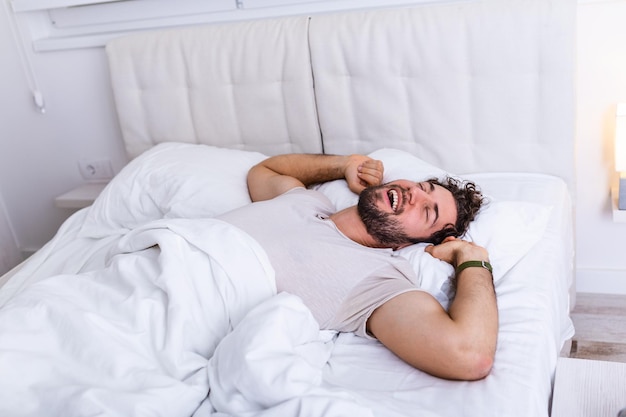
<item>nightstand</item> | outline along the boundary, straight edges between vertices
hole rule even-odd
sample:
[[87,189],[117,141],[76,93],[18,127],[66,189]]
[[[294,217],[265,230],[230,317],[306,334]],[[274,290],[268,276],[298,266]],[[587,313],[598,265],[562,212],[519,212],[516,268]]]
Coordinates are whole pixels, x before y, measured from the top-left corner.
[[620,410],[626,407],[626,363],[567,358],[559,358],[556,372],[553,396],[551,417],[617,417]]
[[65,208],[78,209],[86,207],[92,204],[105,187],[106,187],[107,183],[88,183],[77,187],[55,198],[55,205],[60,208]]

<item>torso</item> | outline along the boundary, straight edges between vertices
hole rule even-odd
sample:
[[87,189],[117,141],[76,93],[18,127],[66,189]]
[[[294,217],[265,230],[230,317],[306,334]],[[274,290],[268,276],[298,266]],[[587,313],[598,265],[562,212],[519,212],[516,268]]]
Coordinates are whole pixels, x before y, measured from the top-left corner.
[[256,239],[265,250],[276,272],[276,283],[278,291],[286,291],[299,296],[311,311],[321,327],[344,331],[353,331],[365,336],[365,323],[372,311],[387,300],[401,293],[417,289],[415,274],[406,260],[395,255],[391,249],[376,249],[363,246],[347,238],[328,217],[335,210],[329,200],[320,192],[296,188],[272,200],[257,202],[225,214],[219,218],[240,228]]

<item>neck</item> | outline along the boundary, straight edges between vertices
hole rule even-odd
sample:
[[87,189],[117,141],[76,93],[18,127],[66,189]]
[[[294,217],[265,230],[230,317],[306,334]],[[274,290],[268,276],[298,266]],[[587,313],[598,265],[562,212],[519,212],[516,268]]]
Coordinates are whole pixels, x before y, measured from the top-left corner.
[[337,227],[345,236],[359,244],[370,247],[377,248],[381,247],[369,234],[362,220],[358,213],[358,210],[356,206],[352,206],[332,214],[329,218],[334,222]]

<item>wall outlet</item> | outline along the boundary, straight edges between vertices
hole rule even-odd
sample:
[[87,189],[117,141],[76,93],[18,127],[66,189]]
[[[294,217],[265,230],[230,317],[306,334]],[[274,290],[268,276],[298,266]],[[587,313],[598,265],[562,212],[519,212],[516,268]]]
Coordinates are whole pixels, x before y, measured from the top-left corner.
[[113,172],[110,160],[106,159],[83,159],[78,162],[80,172],[82,176],[85,180],[110,180],[113,176]]

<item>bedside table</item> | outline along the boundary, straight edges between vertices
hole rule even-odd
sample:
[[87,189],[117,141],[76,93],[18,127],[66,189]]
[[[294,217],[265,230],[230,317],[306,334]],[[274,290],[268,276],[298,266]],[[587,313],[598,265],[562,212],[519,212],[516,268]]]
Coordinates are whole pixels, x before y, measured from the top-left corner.
[[107,183],[88,183],[77,187],[55,198],[55,206],[62,208],[80,209],[91,205],[97,197],[107,185]]
[[559,358],[556,373],[553,393],[551,417],[617,417],[620,410],[626,407],[626,363],[567,358]]

